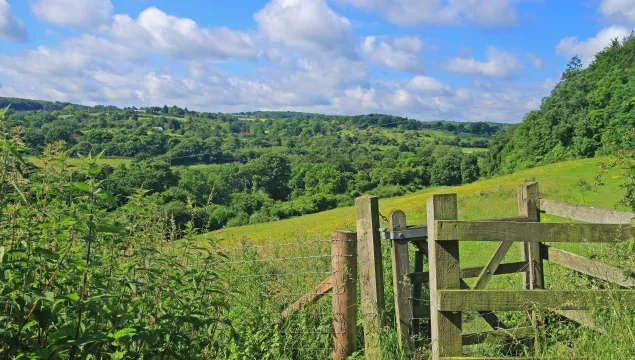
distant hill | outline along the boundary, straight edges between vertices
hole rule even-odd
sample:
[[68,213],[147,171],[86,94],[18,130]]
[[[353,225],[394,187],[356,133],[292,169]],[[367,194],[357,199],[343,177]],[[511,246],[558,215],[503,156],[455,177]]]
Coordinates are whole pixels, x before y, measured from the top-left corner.
[[522,122],[508,133],[501,134],[491,142],[490,152],[488,157],[490,174],[512,172],[516,170],[569,159],[591,157],[599,155],[615,153],[618,149],[634,149],[633,138],[625,136],[635,125],[635,39],[632,35],[622,40],[616,39],[602,51],[597,54],[595,60],[585,69],[577,57],[573,58],[550,96],[543,99],[540,108],[527,114]]

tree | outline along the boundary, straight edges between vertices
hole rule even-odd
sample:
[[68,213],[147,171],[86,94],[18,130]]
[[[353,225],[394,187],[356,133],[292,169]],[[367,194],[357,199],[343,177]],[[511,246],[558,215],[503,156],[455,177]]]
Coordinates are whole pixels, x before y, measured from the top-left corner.
[[441,158],[432,166],[431,173],[431,183],[434,185],[458,185],[462,183],[461,164],[461,156],[453,155],[447,155]]
[[478,165],[478,159],[476,155],[472,154],[467,154],[462,157],[461,163],[461,169],[462,181],[464,184],[472,182],[476,180],[480,177],[480,171]]
[[288,184],[291,176],[291,167],[288,158],[279,154],[266,154],[251,161],[246,165],[244,170],[252,187],[252,191],[262,190],[275,200],[285,200],[288,198],[290,191]]
[[167,106],[168,105],[164,105],[164,106],[161,111],[162,114],[168,114],[169,110]]

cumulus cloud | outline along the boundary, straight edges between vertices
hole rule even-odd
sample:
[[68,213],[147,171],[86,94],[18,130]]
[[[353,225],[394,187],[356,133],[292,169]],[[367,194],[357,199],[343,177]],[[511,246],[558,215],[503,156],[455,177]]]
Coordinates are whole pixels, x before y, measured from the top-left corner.
[[602,0],[599,8],[605,17],[609,18],[613,20],[622,22],[635,23],[635,2],[631,0]]
[[417,37],[407,37],[379,40],[374,36],[369,36],[364,39],[361,48],[363,54],[370,63],[377,66],[386,66],[395,70],[419,73],[423,71],[421,65],[421,52],[423,48],[423,42]]
[[10,6],[6,0],[0,0],[0,39],[15,42],[26,42],[28,37],[25,25],[13,14]]
[[520,0],[335,0],[342,4],[348,4],[377,13],[395,24],[406,26],[429,25],[454,25],[464,23],[472,23],[483,26],[511,26],[517,24],[517,16],[515,6]]
[[417,75],[408,81],[405,86],[410,90],[421,93],[428,94],[446,94],[450,92],[452,87],[428,76]]
[[585,40],[581,40],[574,36],[565,38],[560,41],[556,47],[556,54],[569,58],[577,55],[585,65],[588,65],[594,60],[595,54],[603,50],[612,40],[616,39],[620,40],[630,34],[630,30],[624,27],[618,26],[612,26],[601,30],[595,35],[597,36]]
[[459,74],[479,75],[487,77],[502,78],[510,77],[516,70],[522,69],[522,65],[515,54],[499,50],[491,45],[487,51],[487,61],[481,61],[471,58],[456,58],[449,61],[446,66],[446,69],[454,73]]
[[356,56],[354,49],[352,27],[348,19],[335,13],[324,0],[273,0],[253,16],[260,29],[271,41],[284,44],[290,48],[312,53],[325,52],[340,54],[352,58]]
[[34,14],[40,19],[59,26],[69,27],[73,29],[84,30],[102,31],[108,28],[112,19],[113,11],[113,6],[110,0],[84,0],[80,1],[72,0],[40,0],[31,4],[31,8]]
[[186,18],[181,18],[170,15],[154,7],[144,10],[136,20],[127,15],[115,15],[110,34],[114,39],[126,45],[133,51],[143,50],[174,58],[205,58],[219,60],[233,58],[241,58],[254,59],[258,57],[258,52],[249,34],[235,31],[225,27],[213,28],[202,28],[193,20]]

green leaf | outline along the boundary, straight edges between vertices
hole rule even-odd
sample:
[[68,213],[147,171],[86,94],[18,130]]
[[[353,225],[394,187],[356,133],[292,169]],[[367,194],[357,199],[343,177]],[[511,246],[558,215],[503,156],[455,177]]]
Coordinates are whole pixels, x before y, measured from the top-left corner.
[[28,329],[32,327],[37,324],[37,321],[35,320],[33,320],[31,321],[25,325],[22,329],[23,331]]
[[124,337],[128,337],[132,336],[136,334],[136,329],[132,328],[125,328],[113,333],[109,334],[108,336],[113,338],[116,340],[118,340]]
[[74,182],[70,184],[73,187],[83,192],[87,193],[91,193],[91,189],[90,185],[84,183]]
[[194,288],[194,284],[189,284],[187,285],[182,287],[175,292],[177,294]]
[[126,230],[122,227],[117,225],[111,224],[100,224],[96,226],[96,232],[100,233],[113,234],[125,234]]

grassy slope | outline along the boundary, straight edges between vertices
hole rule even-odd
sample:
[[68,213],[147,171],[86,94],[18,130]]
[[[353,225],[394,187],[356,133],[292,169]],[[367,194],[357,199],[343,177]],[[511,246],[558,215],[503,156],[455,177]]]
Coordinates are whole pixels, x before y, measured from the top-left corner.
[[[104,165],[109,165],[114,167],[118,167],[121,164],[129,165],[132,161],[132,158],[103,158],[98,161],[99,164]],[[82,163],[84,159],[74,158],[67,158],[68,165],[77,165]],[[28,158],[33,164],[39,167],[42,166],[42,162],[40,158],[33,156]]]
[[[582,178],[592,185],[598,172],[597,161],[604,161],[608,158],[597,158],[565,162],[521,171],[513,174],[450,188],[435,188],[399,197],[380,200],[380,212],[385,216],[393,209],[401,209],[406,213],[409,225],[426,223],[426,200],[433,193],[457,193],[459,200],[459,219],[475,219],[517,216],[516,199],[516,187],[523,182],[534,180],[539,181],[542,197],[608,208],[613,208],[621,193],[618,187],[621,180],[614,174],[609,174],[605,180],[606,185],[594,191],[581,191],[577,184]],[[355,229],[355,212],[353,207],[346,207],[266,224],[260,224],[224,229],[202,235],[204,239],[219,240],[223,246],[230,246],[245,238],[258,244],[277,243],[283,240],[320,239],[328,238],[331,231],[337,229]],[[479,244],[466,242],[461,244],[465,266],[481,264],[491,254],[494,244]],[[545,216],[542,221],[555,220]],[[518,255],[517,251],[509,254],[514,257]]]

